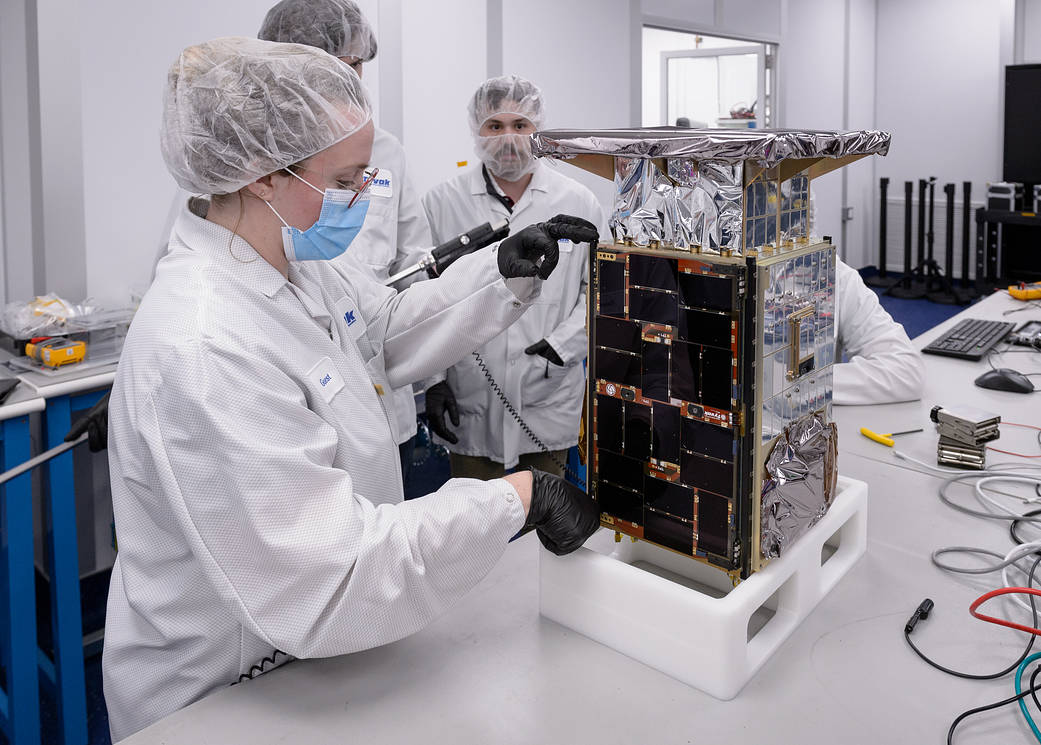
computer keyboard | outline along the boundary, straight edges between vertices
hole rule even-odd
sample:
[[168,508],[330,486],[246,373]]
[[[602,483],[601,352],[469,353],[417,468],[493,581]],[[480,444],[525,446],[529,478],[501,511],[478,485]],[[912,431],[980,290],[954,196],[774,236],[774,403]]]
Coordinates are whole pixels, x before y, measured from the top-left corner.
[[1004,339],[1016,324],[1010,322],[974,319],[967,319],[960,322],[953,328],[924,348],[922,352],[979,361],[997,344]]

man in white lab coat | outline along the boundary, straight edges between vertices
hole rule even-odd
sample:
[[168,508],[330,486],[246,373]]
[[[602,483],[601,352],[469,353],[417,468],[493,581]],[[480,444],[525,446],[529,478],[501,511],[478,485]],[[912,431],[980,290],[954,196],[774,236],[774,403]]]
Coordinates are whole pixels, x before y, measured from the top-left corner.
[[[444,378],[426,390],[426,407],[431,427],[450,449],[453,477],[491,478],[520,463],[562,474],[567,449],[577,443],[585,377],[583,362],[587,352],[586,317],[588,246],[561,242],[559,265],[538,299],[517,323],[478,350],[481,359],[469,356],[448,370]],[[483,222],[508,218],[513,232],[563,213],[582,217],[606,230],[601,207],[591,191],[550,164],[532,159],[530,135],[543,124],[544,110],[542,95],[536,85],[515,75],[489,79],[478,88],[469,105],[469,121],[481,164],[432,189],[423,199],[435,244]],[[504,406],[504,395],[540,442],[529,435]],[[494,390],[491,378],[501,390]]]
[[568,216],[512,234],[494,250],[463,257],[440,278],[398,292],[377,282],[360,263],[334,265],[329,259],[348,253],[367,214],[366,174],[373,136],[370,105],[357,74],[329,54],[309,46],[226,37],[185,49],[167,75],[161,143],[164,160],[179,185],[191,193],[211,195],[185,203],[157,272],[129,331],[110,399],[108,441],[114,515],[120,546],[109,588],[102,668],[112,739],[118,741],[201,697],[296,657],[334,656],[389,643],[419,630],[478,583],[518,532],[534,529],[545,547],[560,554],[575,550],[599,525],[599,511],[589,497],[560,478],[536,471],[488,481],[453,480],[425,498],[402,503],[395,423],[384,402],[386,392],[440,371],[520,317],[557,265],[559,239],[593,240],[596,226]]
[[[836,342],[833,387],[833,403],[837,405],[867,405],[919,400],[923,388],[925,367],[920,353],[913,346],[906,332],[881,305],[875,292],[868,288],[857,271],[838,258],[836,264]],[[810,187],[809,228],[811,235],[817,235],[815,191]],[[842,362],[845,355],[849,362]]]
[[[924,363],[919,352],[912,345],[903,327],[895,321],[881,305],[876,294],[864,283],[858,272],[839,259],[836,263],[836,325],[837,331],[833,402],[840,405],[877,404],[920,399],[924,380]],[[841,362],[844,354],[849,358],[849,362]]]
[[[423,252],[432,246],[430,230],[417,193],[408,176],[404,148],[392,134],[377,126],[372,147],[371,165],[380,170],[369,190],[370,200],[364,225],[352,249],[352,258],[369,266],[382,282],[398,271],[419,261]],[[268,11],[257,37],[269,41],[306,44],[322,49],[349,65],[361,78],[364,64],[373,60],[377,52],[377,42],[373,30],[356,3],[351,0],[283,0]],[[415,400],[411,385],[392,390],[388,402],[397,420],[403,480],[407,491],[417,429]],[[412,282],[406,279],[398,289]],[[338,263],[347,259],[333,259]]]

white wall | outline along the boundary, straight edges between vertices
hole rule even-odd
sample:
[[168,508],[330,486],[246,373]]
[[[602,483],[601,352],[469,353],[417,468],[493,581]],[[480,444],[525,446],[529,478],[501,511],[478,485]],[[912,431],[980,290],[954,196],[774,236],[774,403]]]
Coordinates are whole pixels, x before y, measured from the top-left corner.
[[1022,47],[1017,62],[1026,63],[1041,63],[1041,0],[1017,0],[1022,6],[1022,28],[1019,33],[1022,41]]
[[[508,2],[503,4],[503,72],[516,74],[534,81],[543,90],[546,106],[546,127],[581,128],[627,127],[629,120],[630,59],[629,0],[570,0],[566,2],[539,1],[526,3]],[[560,164],[560,169],[592,189],[607,211],[613,207],[614,183],[566,164]],[[604,19],[598,24],[589,25],[590,18]],[[599,50],[611,50],[608,55]],[[552,23],[545,22],[551,15]]]
[[81,105],[84,97],[80,66],[69,62],[80,58],[80,49],[90,41],[82,36],[81,7],[79,3],[68,3],[61,0],[37,0],[39,39],[39,65],[41,170],[43,215],[44,280],[47,290],[73,301],[81,300],[87,295],[85,214],[84,144]]
[[[89,12],[77,13],[61,0],[38,0],[41,14],[41,116],[44,139],[44,204],[64,207],[45,211],[48,288],[68,289],[74,299],[86,294],[105,304],[120,305],[146,290],[155,256],[169,229],[168,215],[177,187],[163,164],[158,147],[162,94],[167,70],[185,46],[220,36],[255,36],[269,4],[249,0],[226,0],[217,4],[203,0],[184,0],[176,4],[139,3],[128,0],[93,0]],[[365,80],[378,103],[379,65],[366,65]],[[377,23],[376,0],[361,0],[361,6]],[[86,278],[78,286],[71,276]]]
[[[876,0],[849,0],[849,21],[848,66],[845,129],[875,129],[876,55]],[[846,205],[852,208],[852,219],[846,223],[845,238],[841,247],[845,260],[855,267],[877,264],[878,246],[878,185],[877,170],[882,159],[876,155],[844,168],[846,183]]]
[[[7,274],[6,269],[6,261],[1,260],[6,257],[5,244],[4,206],[2,196],[4,193],[4,176],[2,127],[0,127],[0,308],[6,303]],[[2,112],[0,112],[0,122],[2,122]],[[2,92],[2,85],[0,85],[0,92]]]
[[720,36],[758,41],[777,41],[781,33],[784,0],[641,0],[645,22],[667,28],[702,32]]
[[[838,130],[843,129],[845,3],[814,0],[787,0],[788,10],[779,51],[780,126],[788,128]],[[841,169],[813,182],[816,233],[820,235],[830,235],[838,244],[841,231],[842,176]]]
[[[146,290],[156,250],[167,237],[162,234],[176,187],[161,158],[158,144],[162,95],[167,70],[185,46],[215,37],[234,35],[255,36],[268,5],[250,0],[225,0],[216,4],[205,0],[184,0],[175,4],[140,3],[129,0],[94,0],[80,20],[79,73],[81,80],[82,149],[87,291],[101,303],[126,303],[132,291]],[[58,54],[40,62],[66,70],[77,66]],[[81,137],[72,130],[69,137]]]
[[[822,2],[818,0],[787,0],[779,53],[780,127],[839,130],[875,129],[875,73],[876,57],[875,0],[847,0],[843,2]],[[816,234],[832,236],[842,258],[856,268],[874,262],[877,214],[875,210],[878,157],[872,156],[813,181]],[[852,220],[843,225],[842,206],[852,208]]]
[[487,18],[485,0],[444,0],[432,3],[409,0],[403,4],[401,19],[402,56],[403,142],[407,153],[411,178],[421,194],[458,173],[458,162],[475,163],[473,143],[466,117],[467,103],[475,90],[487,77]]
[[973,195],[981,199],[987,182],[1001,179],[1003,65],[1013,60],[1003,58],[1003,27],[1007,2],[971,0],[878,0],[877,126],[893,132],[893,143],[889,156],[878,163],[878,175],[891,177],[891,190],[902,193],[902,181],[937,176],[939,183],[973,181]]
[[42,262],[37,262],[34,250],[42,246],[42,226],[38,164],[39,147],[38,88],[35,84],[36,24],[32,6],[27,3],[8,3],[3,6],[3,21],[0,25],[0,190],[0,245],[3,282],[0,292],[0,300],[29,299],[38,291],[43,278]]

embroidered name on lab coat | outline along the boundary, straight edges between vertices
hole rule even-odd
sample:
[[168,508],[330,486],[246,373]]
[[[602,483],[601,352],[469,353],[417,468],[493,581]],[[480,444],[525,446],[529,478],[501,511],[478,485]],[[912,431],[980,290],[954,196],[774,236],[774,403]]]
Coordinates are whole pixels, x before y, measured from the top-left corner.
[[329,357],[323,357],[308,371],[307,375],[310,382],[318,391],[324,400],[329,403],[344,386],[344,382],[334,367]]
[[393,194],[393,179],[391,171],[381,167],[376,178],[369,187],[368,192],[371,197],[390,198]]

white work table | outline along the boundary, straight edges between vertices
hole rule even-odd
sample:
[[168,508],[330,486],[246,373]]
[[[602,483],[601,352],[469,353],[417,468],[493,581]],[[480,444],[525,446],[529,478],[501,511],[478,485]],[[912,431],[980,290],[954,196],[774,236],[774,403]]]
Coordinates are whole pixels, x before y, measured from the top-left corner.
[[40,396],[34,388],[28,384],[21,381],[0,406],[0,421],[44,410],[46,405],[44,398]]
[[[924,426],[925,432],[899,439],[897,446],[934,465],[936,436],[927,418],[931,405],[960,403],[989,408],[1013,421],[1041,422],[1041,396],[985,391],[971,384],[987,364],[927,357],[928,377],[924,401],[890,406],[835,408],[840,428],[840,472],[869,483],[869,541],[867,554],[812,613],[734,701],[722,702],[538,616],[538,542],[532,534],[513,544],[481,584],[447,614],[411,638],[361,653],[323,660],[296,661],[247,683],[224,689],[124,740],[127,744],[276,743],[567,743],[858,744],[943,742],[952,719],[961,711],[1013,695],[1011,679],[977,682],[954,679],[926,666],[907,648],[901,631],[906,620],[926,595],[936,602],[936,611],[915,633],[916,642],[947,666],[989,673],[1016,659],[1026,642],[1021,635],[970,618],[968,602],[1001,582],[997,577],[954,577],[933,568],[928,555],[938,546],[959,543],[1008,550],[1007,524],[970,518],[941,504],[935,494],[941,478],[897,467],[889,450],[858,435],[861,425],[882,432]],[[954,743],[1028,743],[1032,738],[1015,705],[970,718],[958,728]],[[997,317],[1015,301],[996,296],[964,312],[969,318]],[[1038,452],[1033,432],[1014,437],[1007,427],[1000,444],[1022,452]],[[1041,357],[1016,354],[1001,364],[1026,372],[1041,371]],[[614,536],[602,530],[590,542],[608,548]],[[1018,322],[1041,315],[1034,309],[1008,316]],[[1000,455],[989,462],[1017,460]]]

